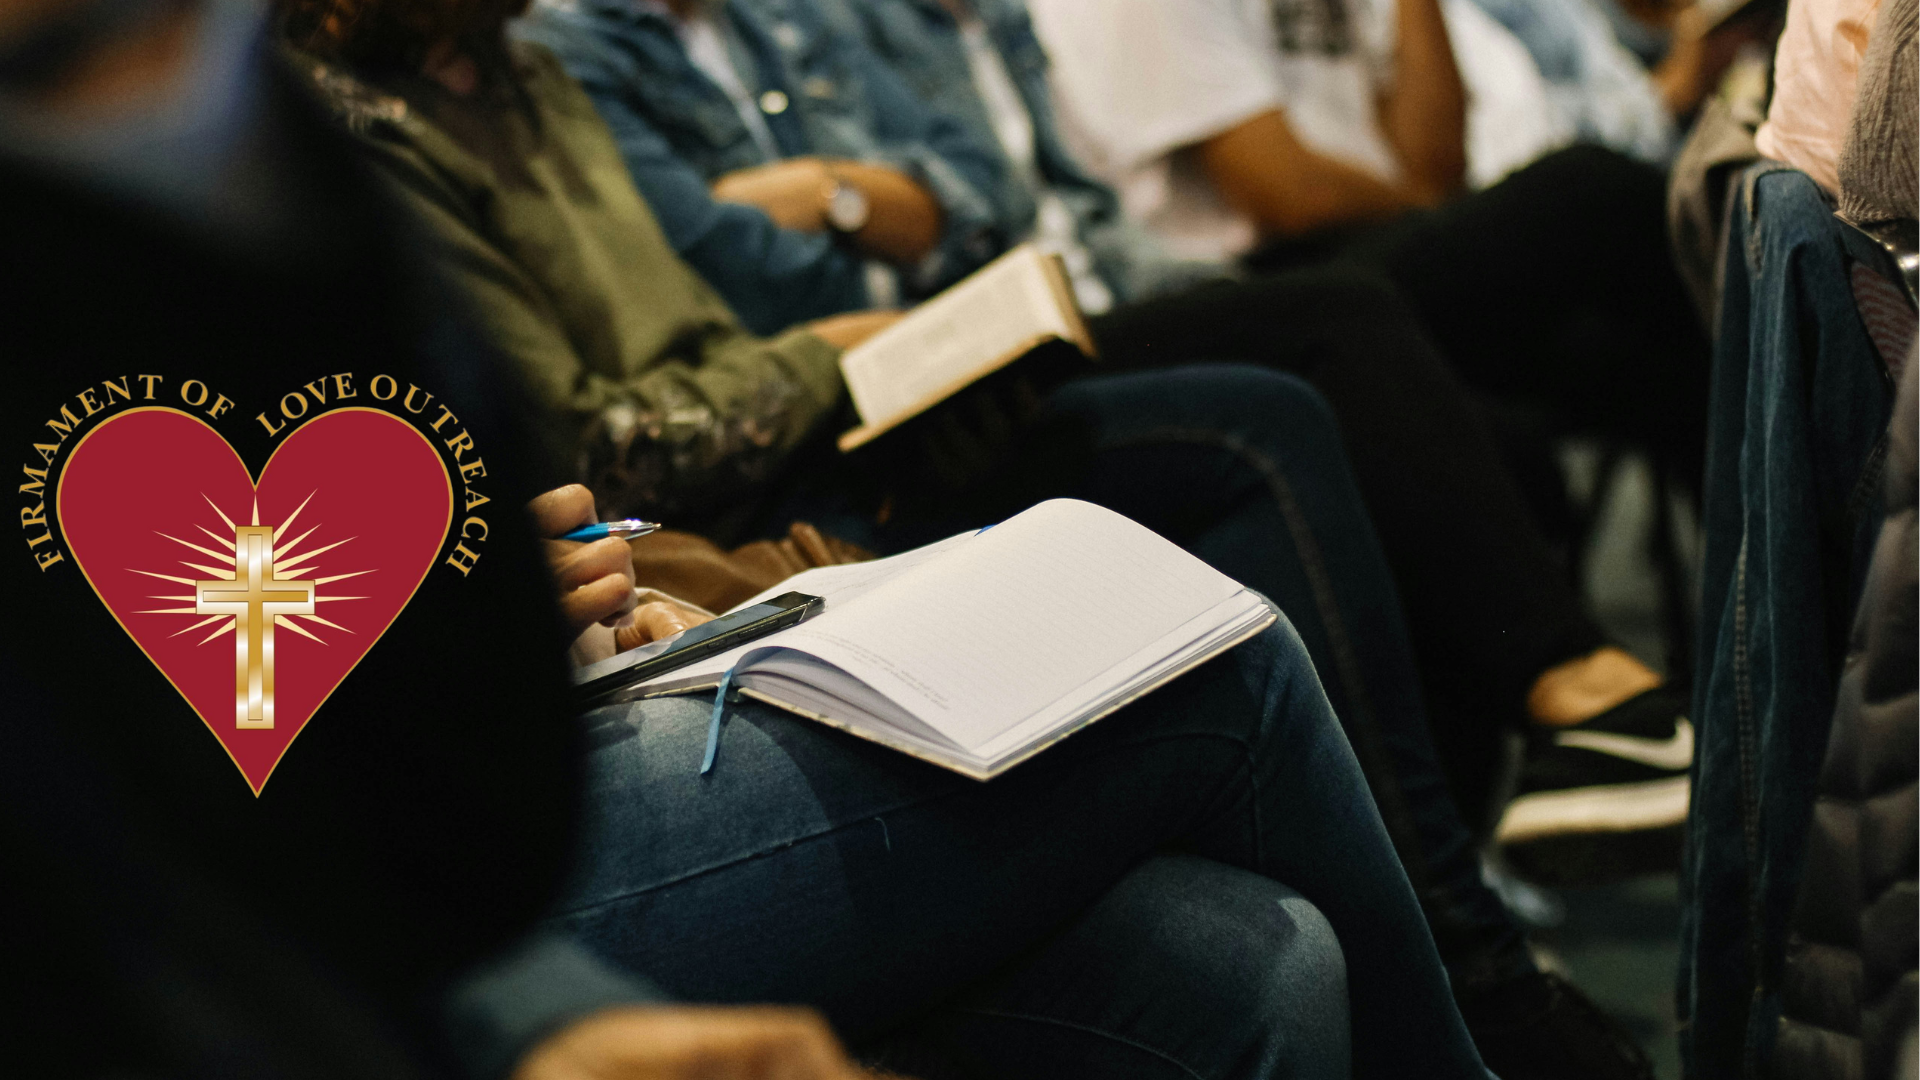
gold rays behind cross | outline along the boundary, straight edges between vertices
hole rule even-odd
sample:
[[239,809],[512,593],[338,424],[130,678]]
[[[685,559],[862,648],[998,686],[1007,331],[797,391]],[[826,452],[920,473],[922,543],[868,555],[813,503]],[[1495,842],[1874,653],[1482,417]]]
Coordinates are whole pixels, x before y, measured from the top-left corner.
[[359,596],[320,595],[321,586],[373,572],[369,569],[316,577],[308,562],[351,541],[352,537],[300,552],[299,546],[321,528],[316,524],[283,545],[280,540],[312,499],[312,493],[281,524],[272,527],[260,525],[256,499],[249,525],[238,526],[209,497],[206,502],[227,529],[225,534],[199,524],[195,526],[225,552],[159,532],[162,537],[190,549],[216,565],[182,559],[180,564],[207,577],[191,578],[137,569],[132,572],[191,587],[192,595],[155,596],[151,599],[192,603],[190,607],[151,609],[135,614],[207,616],[174,633],[178,636],[217,622],[221,624],[198,643],[204,645],[229,632],[235,633],[235,725],[241,729],[270,729],[274,726],[275,666],[274,628],[281,627],[325,645],[325,641],[298,619],[345,633],[353,632],[316,614],[318,602],[366,599]]

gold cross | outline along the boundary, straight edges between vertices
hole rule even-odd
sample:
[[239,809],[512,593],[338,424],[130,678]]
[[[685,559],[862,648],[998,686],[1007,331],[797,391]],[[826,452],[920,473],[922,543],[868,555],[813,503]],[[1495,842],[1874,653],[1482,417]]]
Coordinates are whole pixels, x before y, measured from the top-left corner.
[[196,614],[230,614],[235,616],[236,658],[236,727],[243,729],[271,729],[274,725],[274,623],[276,615],[314,614],[316,582],[308,580],[282,580],[274,577],[273,528],[255,525],[235,527],[235,579],[196,582]]

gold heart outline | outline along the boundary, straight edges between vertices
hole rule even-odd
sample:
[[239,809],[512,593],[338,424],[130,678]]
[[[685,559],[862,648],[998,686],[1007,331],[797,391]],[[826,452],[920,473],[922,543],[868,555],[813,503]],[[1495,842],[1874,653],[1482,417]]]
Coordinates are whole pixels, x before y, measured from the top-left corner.
[[[257,787],[192,699],[181,690],[164,667],[156,662],[113,607],[99,592],[77,551],[73,560],[97,598],[129,638],[202,722],[258,799],[294,744],[330,698],[377,645],[386,632],[411,603],[420,586],[437,561],[429,560],[403,602],[353,663],[327,692],[285,746]],[[114,422],[139,412],[168,412],[191,419],[212,433],[234,456],[257,498],[259,479],[253,475],[225,437],[199,416],[170,406],[143,406],[123,411],[97,425],[80,438],[68,453],[68,465],[92,435]],[[326,417],[349,411],[373,413],[393,420],[420,439],[428,448],[437,464],[441,462],[439,450],[412,424],[385,410],[363,406],[348,406],[328,410],[301,423],[271,452],[259,475],[263,477],[278,452],[304,427]],[[446,529],[450,529],[455,496],[446,469],[442,463],[437,471],[447,489]],[[57,518],[64,523],[64,489],[65,469],[64,465],[55,497]],[[443,529],[442,542],[444,547],[446,531]]]

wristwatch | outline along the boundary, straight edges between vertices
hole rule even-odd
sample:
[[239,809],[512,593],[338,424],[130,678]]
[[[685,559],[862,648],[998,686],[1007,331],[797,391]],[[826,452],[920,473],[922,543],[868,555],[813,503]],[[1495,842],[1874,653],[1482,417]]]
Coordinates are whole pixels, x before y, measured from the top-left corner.
[[856,185],[843,182],[837,177],[830,174],[824,193],[826,200],[825,219],[830,228],[843,235],[857,233],[867,224],[870,216],[871,206],[866,194]]

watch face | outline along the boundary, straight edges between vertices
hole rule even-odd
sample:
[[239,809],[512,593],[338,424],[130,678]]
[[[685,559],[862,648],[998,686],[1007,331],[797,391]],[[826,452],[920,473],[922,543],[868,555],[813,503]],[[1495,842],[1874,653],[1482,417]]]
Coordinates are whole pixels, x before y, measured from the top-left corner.
[[827,212],[828,223],[837,231],[848,233],[857,232],[867,223],[870,211],[870,205],[863,191],[850,184],[836,183],[829,197]]

